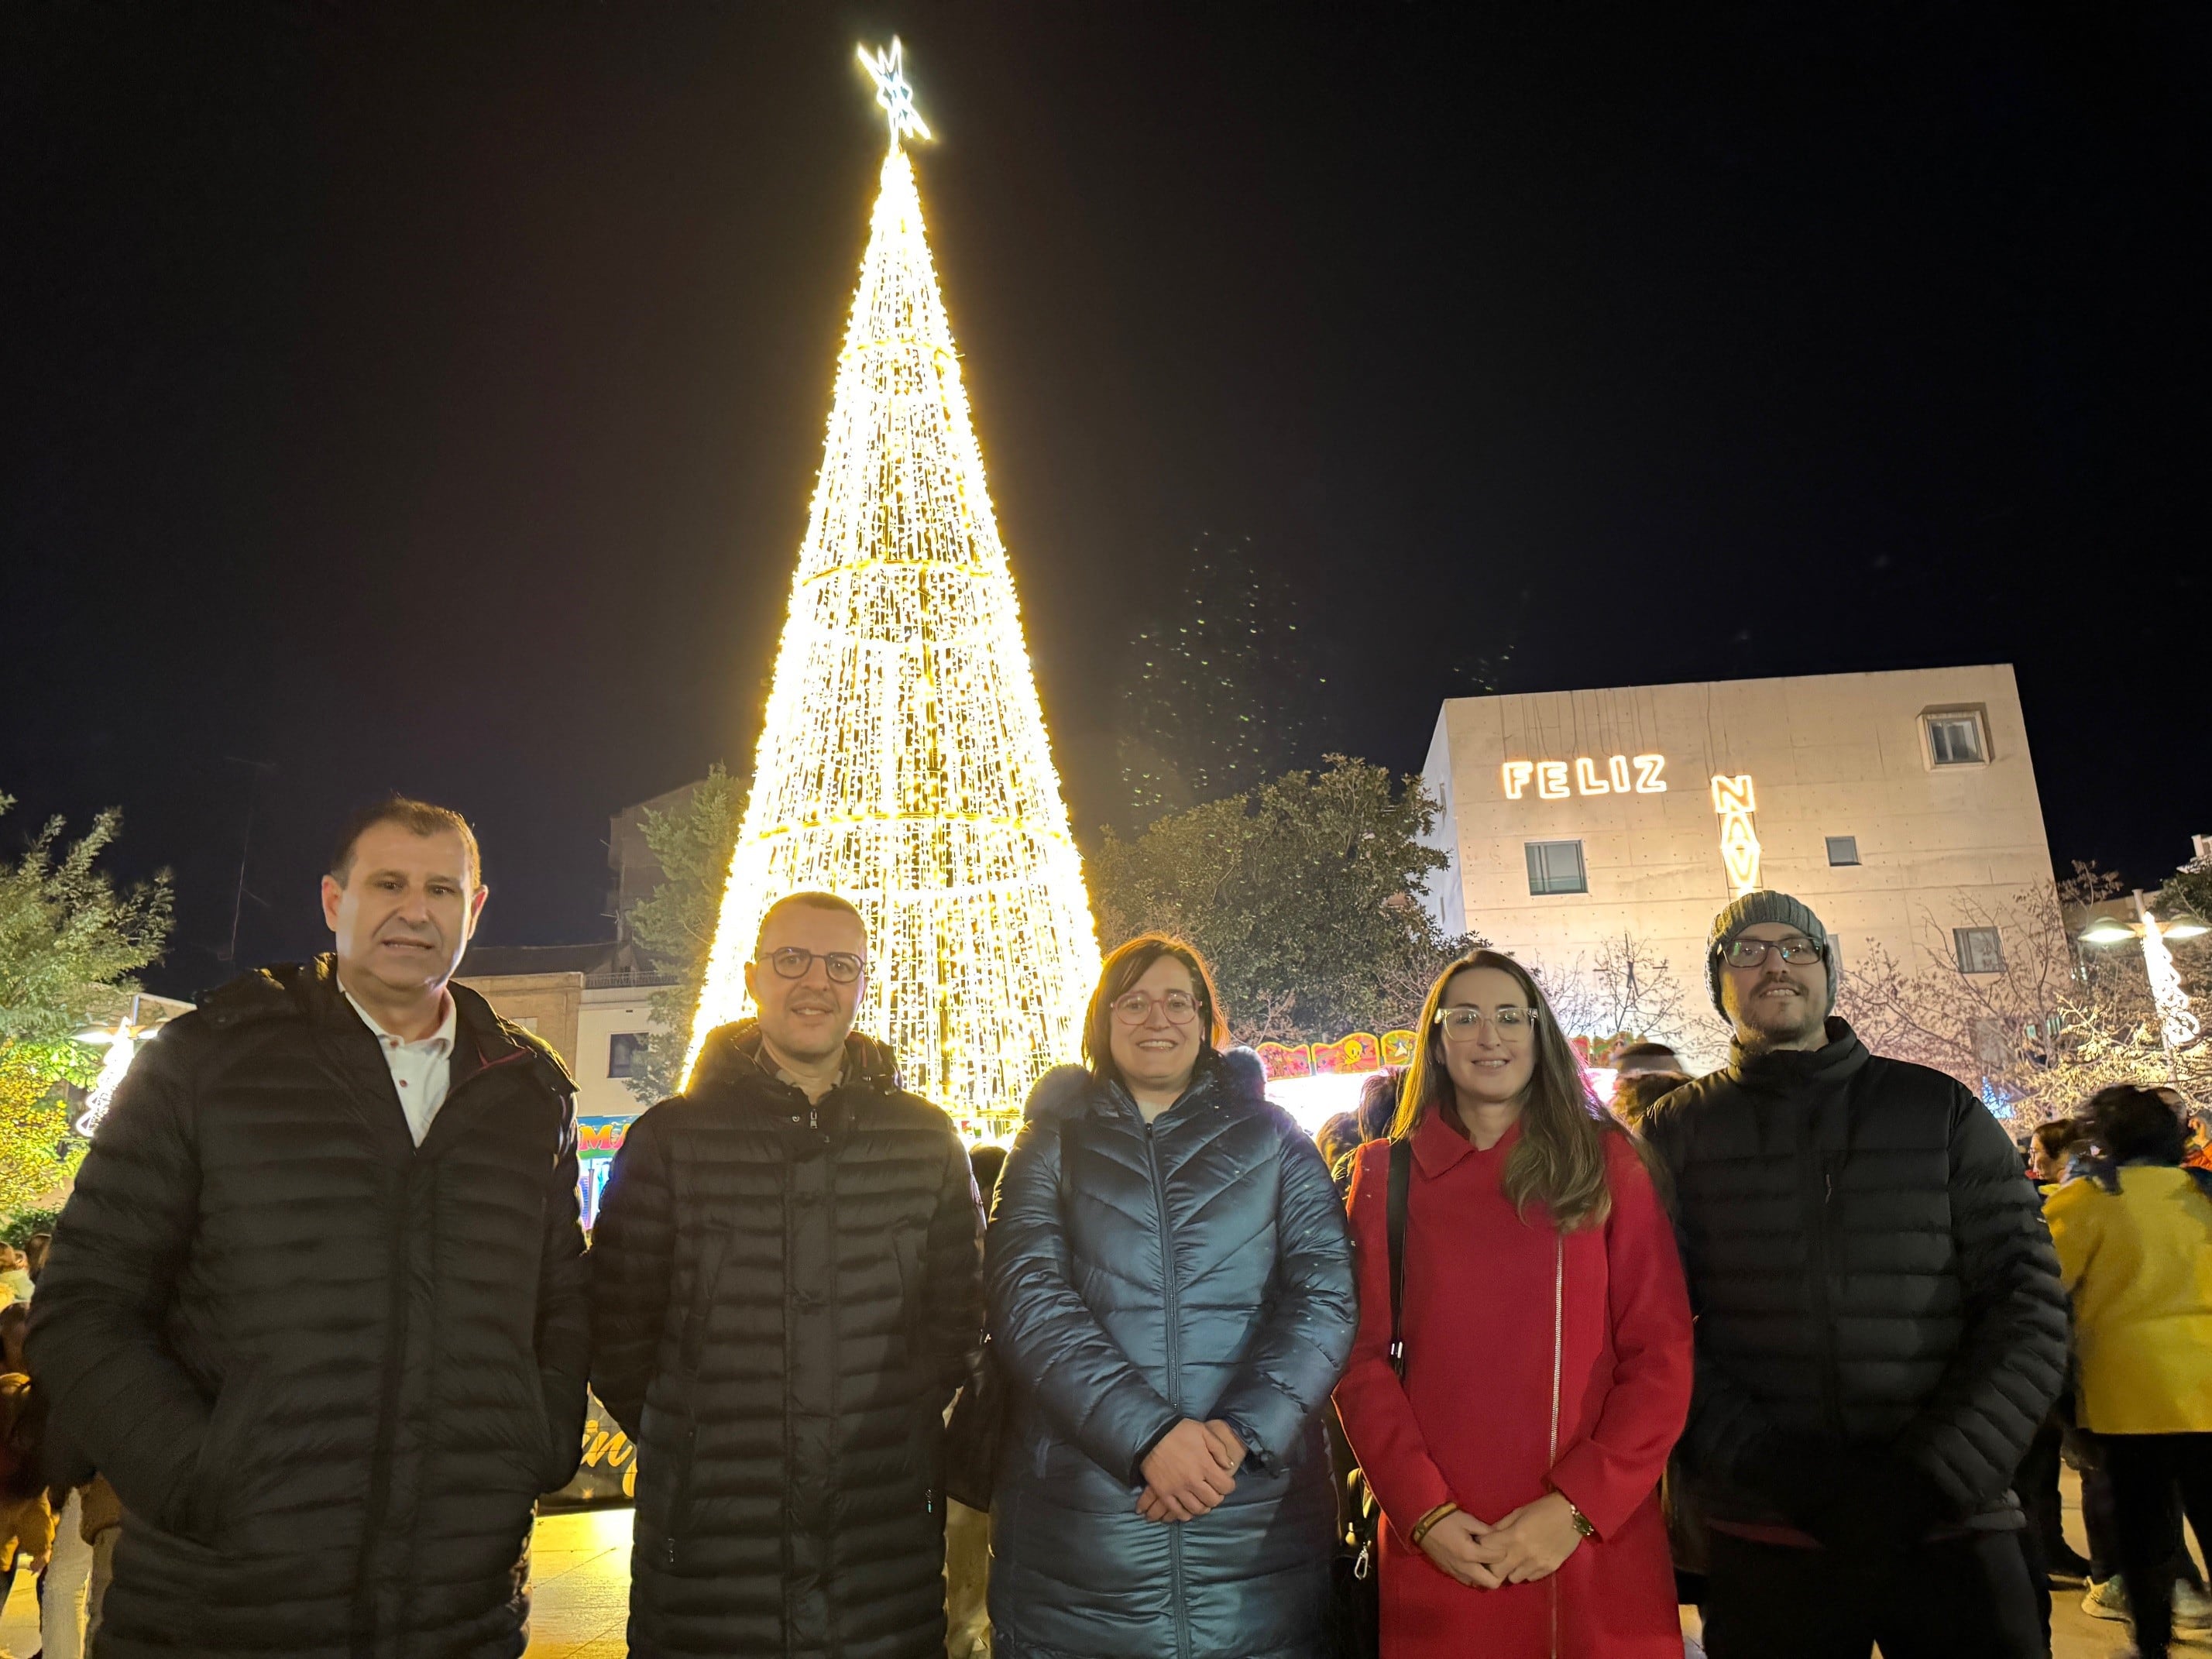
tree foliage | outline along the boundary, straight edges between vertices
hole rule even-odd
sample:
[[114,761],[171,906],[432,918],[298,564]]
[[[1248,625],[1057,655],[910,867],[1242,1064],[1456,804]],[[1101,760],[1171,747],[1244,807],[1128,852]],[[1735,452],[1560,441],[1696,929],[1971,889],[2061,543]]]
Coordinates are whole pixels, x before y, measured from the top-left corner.
[[637,945],[674,981],[654,992],[650,1005],[654,1021],[642,1072],[627,1079],[627,1087],[648,1105],[676,1092],[744,811],[743,785],[717,763],[683,805],[666,812],[647,810],[641,833],[662,868],[663,880],[631,909],[628,925]]
[[1162,930],[1190,940],[1212,964],[1239,1040],[1316,1041],[1406,1024],[1418,1013],[1420,994],[1460,942],[1444,938],[1419,900],[1429,876],[1445,866],[1445,855],[1427,842],[1437,810],[1417,777],[1395,786],[1387,769],[1333,754],[1321,772],[1292,771],[1251,790],[1160,817],[1133,840],[1108,832],[1101,853],[1090,862],[1091,887],[1107,947],[1146,930]]
[[71,1177],[84,1155],[85,1143],[71,1133],[68,1103],[50,1060],[31,1043],[0,1038],[0,1216],[16,1216],[52,1198],[57,1188]]
[[[171,883],[166,870],[149,882],[120,891],[96,861],[121,830],[120,814],[112,808],[99,814],[80,840],[64,842],[64,821],[58,817],[46,823],[15,861],[0,860],[0,1042],[15,1044],[15,1064],[32,1066],[46,1076],[86,1081],[94,1058],[74,1038],[119,991],[137,988],[130,975],[159,958],[173,917]],[[0,793],[0,814],[12,808],[13,799]]]

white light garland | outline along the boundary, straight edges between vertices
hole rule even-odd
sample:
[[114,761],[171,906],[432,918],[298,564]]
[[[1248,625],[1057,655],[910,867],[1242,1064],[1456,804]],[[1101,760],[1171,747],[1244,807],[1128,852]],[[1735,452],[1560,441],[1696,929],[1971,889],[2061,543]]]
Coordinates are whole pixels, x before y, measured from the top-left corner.
[[[1078,1057],[1082,1013],[1100,964],[1094,926],[1021,629],[1018,607],[928,249],[914,172],[898,137],[925,133],[900,81],[884,85],[892,127],[865,261],[838,368],[825,453],[796,574],[748,799],[686,1057],[687,1077],[708,1030],[751,1012],[741,975],[763,915],[774,899],[807,888],[839,892],[862,910],[870,931],[870,972],[857,1027],[894,1047],[907,1083],[960,1118],[1018,1112],[1027,1090],[1048,1066]],[[896,76],[896,46],[879,72]]]
[[112,1031],[85,1032],[79,1040],[106,1047],[101,1069],[74,1126],[76,1133],[89,1138],[96,1133],[142,1043],[151,1037],[126,1018]]
[[2141,912],[2143,929],[2142,941],[2147,970],[2166,1045],[2171,1051],[2185,1048],[2196,1041],[2201,1031],[2200,1023],[2193,1011],[2157,920],[2145,909]]

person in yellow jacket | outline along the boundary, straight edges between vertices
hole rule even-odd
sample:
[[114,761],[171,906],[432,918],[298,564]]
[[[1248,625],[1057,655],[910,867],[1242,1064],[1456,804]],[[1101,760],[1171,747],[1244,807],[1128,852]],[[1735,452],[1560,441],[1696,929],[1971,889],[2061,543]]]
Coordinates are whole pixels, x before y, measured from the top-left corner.
[[2078,1422],[2097,1436],[2112,1482],[2120,1566],[2143,1659],[2166,1659],[2172,1626],[2170,1503],[2175,1485],[2200,1542],[2212,1541],[2212,1203],[2197,1172],[2183,1169],[2185,1127],[2158,1091],[2124,1086],[2100,1091],[2084,1114],[2111,1164],[2091,1178],[2071,1182],[2049,1194],[2045,1212],[2075,1310]]

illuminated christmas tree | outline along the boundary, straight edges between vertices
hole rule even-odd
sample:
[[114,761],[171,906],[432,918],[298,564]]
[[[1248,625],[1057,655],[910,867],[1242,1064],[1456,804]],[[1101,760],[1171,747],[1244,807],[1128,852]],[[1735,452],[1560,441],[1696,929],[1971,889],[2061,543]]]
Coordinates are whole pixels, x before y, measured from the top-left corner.
[[895,1048],[907,1083],[963,1119],[1018,1112],[1028,1088],[1048,1066],[1077,1057],[1083,1009],[1099,965],[1095,933],[945,313],[937,288],[913,170],[902,139],[929,135],[911,104],[896,40],[887,53],[860,56],[875,77],[891,131],[858,290],[838,367],[824,457],[799,557],[748,801],[685,1061],[687,1073],[708,1031],[749,1012],[741,970],[768,905],[793,890],[824,888],[852,900],[866,917],[871,939],[869,982],[858,1026]]

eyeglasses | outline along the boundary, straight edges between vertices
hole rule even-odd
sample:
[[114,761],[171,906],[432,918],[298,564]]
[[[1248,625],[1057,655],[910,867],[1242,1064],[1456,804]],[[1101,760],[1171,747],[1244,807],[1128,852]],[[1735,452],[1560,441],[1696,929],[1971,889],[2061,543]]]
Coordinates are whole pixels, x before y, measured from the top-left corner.
[[1146,1023],[1156,1003],[1173,1025],[1188,1025],[1200,1015],[1200,1002],[1192,994],[1178,990],[1170,991],[1156,998],[1140,990],[1132,990],[1115,999],[1109,1006],[1119,1023],[1133,1026]]
[[1741,969],[1758,969],[1767,961],[1770,952],[1778,952],[1782,961],[1791,965],[1802,965],[1825,961],[1828,946],[1801,938],[1780,942],[1739,938],[1724,946],[1722,954],[1728,965]]
[[1447,1042],[1469,1042],[1474,1040],[1478,1027],[1486,1023],[1501,1040],[1516,1040],[1532,1034],[1539,1015],[1534,1008],[1508,1006],[1492,1012],[1473,1007],[1457,1006],[1438,1009],[1435,1022],[1442,1027]]
[[765,959],[780,978],[794,981],[806,975],[815,960],[822,961],[828,979],[834,983],[848,984],[858,981],[865,965],[863,957],[856,953],[843,951],[817,952],[792,945],[772,951]]

